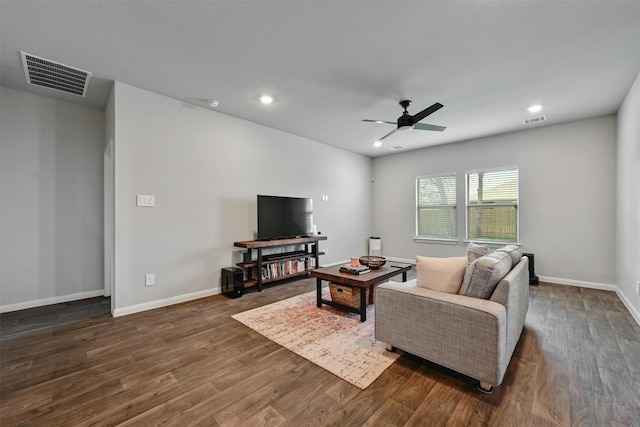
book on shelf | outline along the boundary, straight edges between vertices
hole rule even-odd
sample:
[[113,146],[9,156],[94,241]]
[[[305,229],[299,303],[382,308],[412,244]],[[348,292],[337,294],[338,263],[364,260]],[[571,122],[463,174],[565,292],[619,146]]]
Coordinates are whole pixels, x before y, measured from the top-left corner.
[[345,272],[347,273],[360,275],[363,274],[370,272],[370,268],[366,266],[362,266],[354,267],[349,264],[344,265],[340,267],[340,272]]
[[262,267],[261,270],[262,279],[272,279],[286,276],[298,273],[305,270],[304,260],[299,260],[295,259],[293,260],[288,260],[276,262],[271,262]]

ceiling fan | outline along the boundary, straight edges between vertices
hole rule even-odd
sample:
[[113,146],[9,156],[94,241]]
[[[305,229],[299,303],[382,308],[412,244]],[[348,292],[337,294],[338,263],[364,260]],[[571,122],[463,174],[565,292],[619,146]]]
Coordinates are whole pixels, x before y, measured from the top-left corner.
[[410,115],[407,110],[407,109],[411,102],[410,100],[404,100],[399,102],[400,105],[404,110],[403,114],[397,119],[397,123],[396,122],[376,120],[370,120],[364,119],[363,121],[368,122],[394,124],[398,127],[378,140],[381,141],[400,130],[402,131],[414,129],[437,131],[442,131],[446,129],[446,127],[428,124],[417,123],[443,107],[443,105],[437,102],[429,107],[414,115]]

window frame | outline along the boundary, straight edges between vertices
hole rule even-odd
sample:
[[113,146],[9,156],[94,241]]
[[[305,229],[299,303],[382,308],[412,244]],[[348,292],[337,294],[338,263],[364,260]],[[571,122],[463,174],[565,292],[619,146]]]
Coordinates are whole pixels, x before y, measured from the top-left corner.
[[[416,176],[415,181],[414,194],[415,198],[414,213],[415,217],[414,224],[414,241],[417,242],[444,243],[449,243],[458,244],[458,233],[458,177],[456,172],[448,172],[446,173],[440,173]],[[427,205],[425,206],[444,207],[454,207],[454,218],[455,236],[450,238],[446,237],[440,237],[421,235],[419,233],[419,211],[421,207],[419,204],[419,196],[420,180],[436,178],[450,178],[452,177],[455,183],[454,198],[454,205]]]
[[[484,244],[499,245],[511,244],[520,245],[520,173],[518,166],[506,166],[508,167],[484,168],[465,171],[464,179],[465,191],[464,195],[465,211],[465,243],[471,242]],[[503,240],[487,238],[488,239],[470,238],[470,207],[478,207],[483,206],[478,204],[474,205],[470,205],[469,200],[469,176],[475,174],[484,173],[501,172],[516,171],[517,183],[516,189],[517,193],[517,199],[515,203],[491,203],[490,207],[515,207],[516,211],[515,220],[515,225],[516,229],[515,236],[515,240]]]

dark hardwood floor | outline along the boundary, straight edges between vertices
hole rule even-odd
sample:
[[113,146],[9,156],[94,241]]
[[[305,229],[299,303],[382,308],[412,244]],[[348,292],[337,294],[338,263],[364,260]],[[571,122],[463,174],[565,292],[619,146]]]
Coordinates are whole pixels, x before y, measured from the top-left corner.
[[640,426],[640,329],[615,293],[542,283],[531,287],[531,302],[524,330],[502,385],[490,396],[475,391],[473,380],[405,353],[366,390],[360,390],[229,318],[232,314],[315,289],[312,278],[255,291],[235,300],[217,296],[118,318],[109,316],[109,299],[100,298],[27,310],[0,315],[0,426],[178,425],[183,426],[321,426]]

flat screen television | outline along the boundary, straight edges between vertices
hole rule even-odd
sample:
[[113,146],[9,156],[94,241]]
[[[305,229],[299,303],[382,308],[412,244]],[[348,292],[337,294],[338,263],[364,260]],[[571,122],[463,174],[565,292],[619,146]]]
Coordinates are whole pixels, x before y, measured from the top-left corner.
[[261,195],[257,195],[257,236],[258,240],[265,240],[291,238],[298,237],[313,235],[313,204],[311,198],[303,198]]

